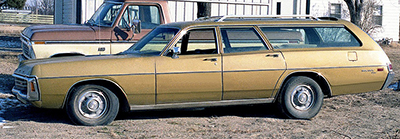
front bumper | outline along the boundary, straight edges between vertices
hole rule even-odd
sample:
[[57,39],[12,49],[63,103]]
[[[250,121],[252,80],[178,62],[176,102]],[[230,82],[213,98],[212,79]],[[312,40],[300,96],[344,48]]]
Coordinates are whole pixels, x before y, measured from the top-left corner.
[[19,62],[26,60],[30,60],[23,54],[19,54],[18,56]]
[[36,77],[37,76],[24,76],[16,74],[13,74],[13,77],[15,77],[15,84],[12,90],[12,92],[16,97],[17,99],[23,103],[27,103],[35,101],[40,101],[40,97],[41,98],[39,89],[38,85],[38,81]]

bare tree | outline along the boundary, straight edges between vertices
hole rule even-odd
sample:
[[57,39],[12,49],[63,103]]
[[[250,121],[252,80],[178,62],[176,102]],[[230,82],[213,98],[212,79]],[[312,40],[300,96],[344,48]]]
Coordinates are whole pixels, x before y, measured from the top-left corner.
[[367,33],[370,34],[377,33],[381,27],[381,25],[376,24],[375,12],[379,11],[377,10],[377,6],[378,4],[376,1],[372,0],[367,0],[369,1],[364,2],[363,7],[362,18],[359,26]]
[[347,4],[350,15],[350,21],[355,24],[357,25],[366,32],[366,33],[371,34],[378,32],[381,27],[382,26],[375,24],[374,12],[378,10],[376,10],[378,3],[377,1],[373,0],[344,0]]
[[362,12],[362,8],[363,6],[364,0],[344,0],[346,3],[348,7],[350,14],[350,21],[355,24],[358,25],[360,25],[361,21]]
[[54,1],[52,0],[34,0],[36,1],[31,1],[31,2],[27,4],[32,9],[33,13],[37,14],[48,15],[53,15],[54,13]]

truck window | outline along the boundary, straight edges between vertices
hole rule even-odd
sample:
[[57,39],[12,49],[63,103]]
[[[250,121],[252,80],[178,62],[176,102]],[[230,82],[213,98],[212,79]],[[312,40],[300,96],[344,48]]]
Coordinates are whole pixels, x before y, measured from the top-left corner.
[[137,19],[141,20],[141,25],[142,29],[151,29],[159,25],[160,25],[161,21],[160,20],[159,8],[157,6],[141,5],[131,5],[126,8],[122,17],[118,25],[121,28],[128,28],[133,25],[131,23],[131,22],[133,19]]
[[102,4],[99,8],[88,21],[89,24],[100,26],[111,26],[114,21],[118,15],[118,14],[120,10],[121,4],[107,3]]

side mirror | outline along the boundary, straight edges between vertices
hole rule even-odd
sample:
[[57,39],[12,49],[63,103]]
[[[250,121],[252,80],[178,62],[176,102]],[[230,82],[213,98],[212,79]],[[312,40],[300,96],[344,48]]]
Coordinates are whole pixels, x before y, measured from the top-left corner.
[[141,21],[138,19],[134,19],[130,22],[132,23],[131,28],[133,29],[134,33],[140,33],[141,31]]
[[181,52],[180,47],[173,47],[172,50],[173,53],[172,56],[173,59],[179,58],[178,54],[182,53]]

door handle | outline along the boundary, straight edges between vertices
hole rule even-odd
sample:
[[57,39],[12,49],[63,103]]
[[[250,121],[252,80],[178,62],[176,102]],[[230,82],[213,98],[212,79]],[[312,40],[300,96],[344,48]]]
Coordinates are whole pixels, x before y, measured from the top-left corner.
[[209,61],[213,62],[217,61],[217,58],[208,58],[210,59],[207,58],[202,60],[205,61]]
[[267,54],[266,57],[279,57],[279,54]]

